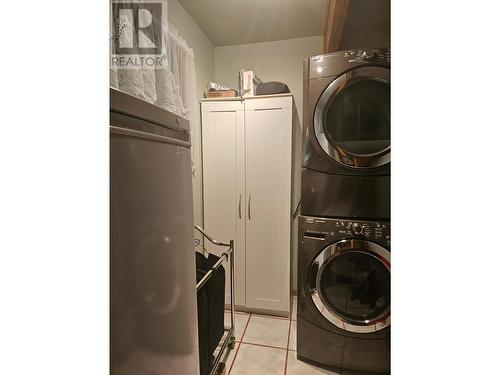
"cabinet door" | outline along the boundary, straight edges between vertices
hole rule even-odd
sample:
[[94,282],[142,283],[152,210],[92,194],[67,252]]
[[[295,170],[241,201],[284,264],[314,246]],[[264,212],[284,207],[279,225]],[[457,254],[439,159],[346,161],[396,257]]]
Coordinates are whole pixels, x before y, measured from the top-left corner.
[[[225,102],[212,102],[202,103],[203,182],[204,200],[204,226],[207,232],[217,240],[226,242],[232,239],[235,241],[235,304],[245,306],[245,233],[244,212],[245,202],[244,169],[244,123],[243,104],[239,101],[227,101]],[[230,304],[230,285],[229,262],[223,262],[226,272],[226,303]],[[219,255],[227,249],[212,245],[209,241],[205,240],[205,247],[209,252]]]
[[284,98],[260,99],[249,100],[245,104],[246,185],[247,194],[246,255],[246,297],[247,307],[278,312],[290,312],[290,229],[291,207],[291,148],[292,136],[291,97]]

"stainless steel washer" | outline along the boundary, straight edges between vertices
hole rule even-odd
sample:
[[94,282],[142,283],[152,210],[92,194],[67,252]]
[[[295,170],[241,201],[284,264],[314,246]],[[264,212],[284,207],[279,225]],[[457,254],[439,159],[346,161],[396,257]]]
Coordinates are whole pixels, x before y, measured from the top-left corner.
[[297,331],[297,352],[300,359],[329,368],[343,368],[367,371],[374,373],[389,373],[390,353],[390,224],[386,221],[347,220],[334,218],[329,219],[300,216],[299,221],[299,281]]

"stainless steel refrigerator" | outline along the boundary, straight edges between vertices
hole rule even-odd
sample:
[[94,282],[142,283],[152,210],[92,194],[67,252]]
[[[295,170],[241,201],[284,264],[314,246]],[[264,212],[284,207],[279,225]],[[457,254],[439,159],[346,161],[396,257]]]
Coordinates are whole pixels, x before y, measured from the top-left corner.
[[168,374],[197,375],[199,371],[197,324],[196,285],[194,246],[192,184],[189,133],[189,122],[158,107],[111,88],[110,131],[110,210],[111,318],[111,374],[116,375]]

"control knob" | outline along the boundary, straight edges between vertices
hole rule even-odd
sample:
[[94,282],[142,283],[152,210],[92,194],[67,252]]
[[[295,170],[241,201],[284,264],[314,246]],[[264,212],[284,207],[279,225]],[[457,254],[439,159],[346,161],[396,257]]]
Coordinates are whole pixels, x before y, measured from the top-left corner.
[[370,50],[364,50],[361,55],[361,59],[364,61],[371,61],[375,59],[376,55],[374,51],[373,50],[369,51]]
[[364,226],[358,223],[353,223],[351,227],[351,230],[354,234],[359,235],[363,234]]

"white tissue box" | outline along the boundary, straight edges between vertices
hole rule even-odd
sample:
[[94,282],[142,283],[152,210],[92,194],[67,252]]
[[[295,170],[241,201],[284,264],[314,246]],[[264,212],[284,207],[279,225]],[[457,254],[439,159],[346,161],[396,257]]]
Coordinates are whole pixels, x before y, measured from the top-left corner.
[[243,97],[252,96],[256,95],[255,94],[254,81],[253,83],[254,77],[254,72],[252,71],[245,71],[243,72],[242,83],[242,88],[241,93]]

